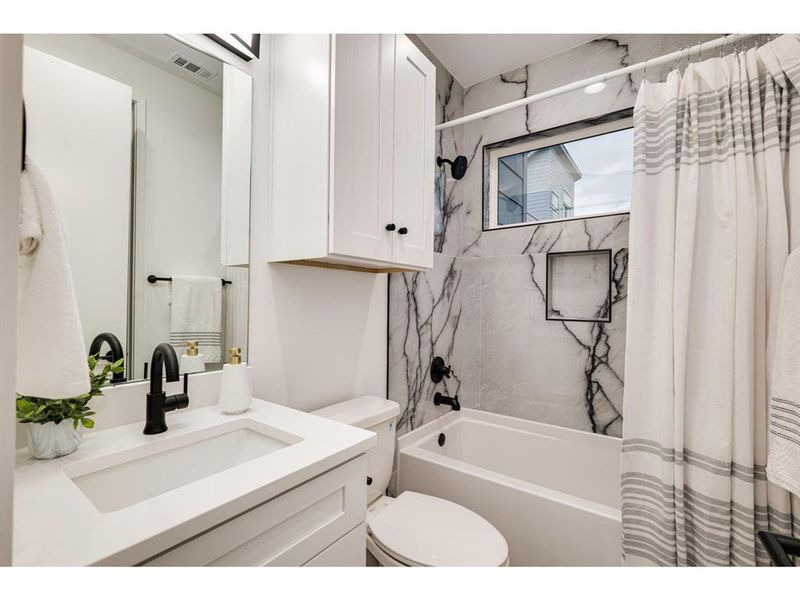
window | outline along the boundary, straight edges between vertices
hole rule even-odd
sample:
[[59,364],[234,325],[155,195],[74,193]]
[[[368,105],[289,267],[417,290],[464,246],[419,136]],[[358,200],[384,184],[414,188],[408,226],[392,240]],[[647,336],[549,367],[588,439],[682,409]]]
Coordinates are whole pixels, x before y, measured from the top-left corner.
[[484,177],[488,179],[488,186],[484,185],[484,230],[557,220],[621,213],[629,210],[632,179],[633,136],[631,110],[625,110],[588,123],[579,123],[494,144],[484,147]]
[[515,155],[498,159],[498,179],[497,183],[498,193],[497,199],[498,203],[498,224],[504,224],[517,223],[525,219],[526,205],[525,206],[526,190],[524,172],[524,160],[522,155]]

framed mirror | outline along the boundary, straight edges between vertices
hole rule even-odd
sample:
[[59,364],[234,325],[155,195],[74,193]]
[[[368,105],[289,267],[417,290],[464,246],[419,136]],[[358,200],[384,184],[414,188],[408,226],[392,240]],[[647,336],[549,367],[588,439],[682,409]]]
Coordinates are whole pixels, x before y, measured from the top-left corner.
[[[167,34],[133,35],[26,35],[24,39],[23,84],[27,130],[27,155],[46,177],[62,212],[81,322],[88,354],[97,335],[110,334],[118,340],[125,357],[127,381],[145,378],[153,349],[159,342],[172,342],[179,357],[187,352],[187,342],[197,342],[199,357],[185,363],[191,371],[220,369],[228,347],[241,347],[244,361],[247,351],[252,84],[250,75]],[[110,344],[101,343],[101,354],[105,356]]]

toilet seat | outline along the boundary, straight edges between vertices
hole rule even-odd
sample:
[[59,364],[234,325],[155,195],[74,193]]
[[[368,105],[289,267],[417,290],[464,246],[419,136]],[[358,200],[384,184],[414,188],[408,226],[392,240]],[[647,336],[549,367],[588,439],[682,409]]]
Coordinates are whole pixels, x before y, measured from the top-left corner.
[[508,546],[502,534],[486,520],[463,506],[443,499],[407,490],[368,519],[368,544],[376,559],[381,559],[380,553],[391,561],[380,560],[383,564],[395,562],[399,565],[412,566],[505,566],[508,561]]

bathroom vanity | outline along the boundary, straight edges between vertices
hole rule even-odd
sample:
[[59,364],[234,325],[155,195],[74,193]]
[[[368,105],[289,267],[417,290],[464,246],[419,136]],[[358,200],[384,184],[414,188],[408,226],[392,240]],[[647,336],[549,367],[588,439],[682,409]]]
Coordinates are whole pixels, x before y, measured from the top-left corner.
[[254,398],[250,411],[237,415],[224,415],[216,405],[171,415],[168,431],[157,436],[144,436],[139,422],[89,434],[78,452],[59,459],[38,462],[21,449],[16,466],[13,564],[18,565],[282,566],[365,565],[366,469],[365,452],[374,445],[376,434]]

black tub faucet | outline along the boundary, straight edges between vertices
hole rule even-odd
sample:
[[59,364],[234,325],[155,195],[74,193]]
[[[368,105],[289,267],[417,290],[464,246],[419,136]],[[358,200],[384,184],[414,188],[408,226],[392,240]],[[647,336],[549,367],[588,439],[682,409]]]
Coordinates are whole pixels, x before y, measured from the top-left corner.
[[443,404],[451,407],[455,411],[460,411],[461,407],[457,396],[451,397],[445,396],[437,392],[434,397],[433,401],[435,406],[438,406]]
[[143,432],[146,436],[164,432],[168,430],[165,418],[165,412],[187,407],[189,403],[188,388],[188,374],[184,375],[184,392],[169,397],[163,390],[162,375],[162,368],[166,370],[166,381],[171,382],[180,380],[179,365],[176,354],[172,346],[167,343],[161,343],[154,350],[150,365],[150,392],[146,396],[146,422]]

